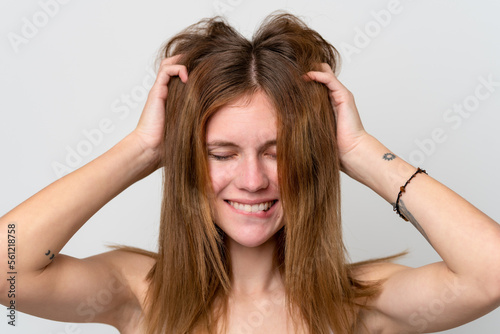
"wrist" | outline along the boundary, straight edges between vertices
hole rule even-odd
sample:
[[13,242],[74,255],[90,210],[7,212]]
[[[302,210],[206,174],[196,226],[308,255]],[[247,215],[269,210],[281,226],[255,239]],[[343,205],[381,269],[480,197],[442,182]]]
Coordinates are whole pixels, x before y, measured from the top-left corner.
[[374,137],[366,132],[365,135],[360,139],[355,147],[341,156],[341,163],[343,171],[350,177],[361,183],[367,185],[368,181],[367,177],[368,177],[367,173],[370,165],[374,159],[377,159],[377,151],[380,151],[380,147],[381,143]]
[[116,145],[116,149],[123,153],[123,158],[122,163],[126,166],[129,171],[129,176],[132,181],[135,182],[147,176],[159,168],[160,164],[159,153],[158,155],[159,149],[154,149],[149,147],[142,142],[140,137],[134,132],[132,132],[124,138]]
[[390,203],[394,204],[398,195],[400,188],[417,169],[396,155],[386,155],[387,153],[394,154],[373,136],[367,134],[354,150],[350,151],[342,160],[343,169],[347,175],[370,188]]

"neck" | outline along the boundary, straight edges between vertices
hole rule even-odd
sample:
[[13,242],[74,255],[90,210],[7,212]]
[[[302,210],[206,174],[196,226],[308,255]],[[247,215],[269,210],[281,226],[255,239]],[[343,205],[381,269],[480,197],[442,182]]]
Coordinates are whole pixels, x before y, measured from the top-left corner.
[[273,260],[276,246],[276,236],[273,237],[260,246],[254,247],[246,247],[229,238],[226,241],[228,249],[230,253],[232,272],[232,286],[234,294],[245,295],[259,295],[266,294],[282,286],[281,278]]

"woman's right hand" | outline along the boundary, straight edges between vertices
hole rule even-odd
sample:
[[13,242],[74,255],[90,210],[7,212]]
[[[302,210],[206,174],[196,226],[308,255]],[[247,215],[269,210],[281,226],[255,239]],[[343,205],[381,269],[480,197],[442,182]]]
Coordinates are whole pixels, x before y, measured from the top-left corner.
[[[132,184],[145,177],[158,168],[161,160],[161,148],[164,137],[165,116],[168,84],[172,76],[179,76],[184,84],[188,79],[187,68],[180,64],[180,55],[162,61],[154,84],[150,91],[143,111],[137,126],[131,133],[106,152],[90,162],[49,185],[16,207],[0,218],[0,259],[7,259],[7,247],[2,247],[9,234],[15,235],[16,240],[21,240],[23,251],[16,256],[15,270],[23,279],[15,282],[17,289],[22,292],[16,299],[16,309],[37,316],[55,320],[73,322],[96,322],[122,326],[124,314],[131,314],[141,307],[136,295],[130,293],[133,289],[125,267],[147,273],[152,265],[149,259],[116,251],[100,254],[87,259],[76,259],[59,253],[70,239],[99,209]],[[109,282],[119,289],[113,288],[113,298],[97,308],[90,309],[84,299],[98,295],[109,287]],[[0,304],[8,306],[11,302],[8,293],[11,285],[6,279],[0,279]]]
[[146,103],[136,128],[133,132],[138,140],[142,148],[146,151],[152,152],[152,163],[157,164],[161,159],[160,145],[164,139],[164,126],[168,88],[167,86],[172,76],[179,76],[182,82],[186,83],[188,79],[188,75],[187,68],[183,65],[177,64],[180,59],[181,55],[176,55],[162,60],[158,72],[155,82],[148,95]]

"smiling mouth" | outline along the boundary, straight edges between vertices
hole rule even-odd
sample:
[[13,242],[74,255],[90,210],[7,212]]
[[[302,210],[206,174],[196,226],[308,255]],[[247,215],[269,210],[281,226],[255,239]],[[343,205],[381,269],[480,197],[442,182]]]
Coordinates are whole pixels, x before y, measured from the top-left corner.
[[234,208],[238,210],[250,213],[262,212],[266,212],[279,200],[275,200],[252,205],[248,204],[244,204],[227,200],[223,200],[232,206]]

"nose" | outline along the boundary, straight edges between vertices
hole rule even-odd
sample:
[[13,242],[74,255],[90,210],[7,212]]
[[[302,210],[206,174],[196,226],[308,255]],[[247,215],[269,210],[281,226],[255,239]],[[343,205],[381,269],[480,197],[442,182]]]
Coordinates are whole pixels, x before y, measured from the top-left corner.
[[264,164],[256,157],[248,157],[243,159],[242,159],[238,167],[237,176],[235,181],[235,185],[240,189],[245,190],[251,192],[256,192],[259,190],[267,188],[269,184],[269,178],[268,178]]

